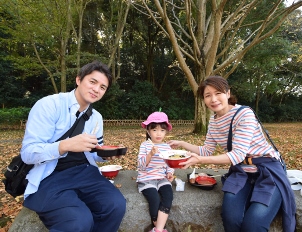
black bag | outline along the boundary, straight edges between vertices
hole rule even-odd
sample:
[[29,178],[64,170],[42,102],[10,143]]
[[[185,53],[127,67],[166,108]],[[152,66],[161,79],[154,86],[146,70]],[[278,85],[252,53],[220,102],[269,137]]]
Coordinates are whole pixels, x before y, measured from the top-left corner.
[[[19,155],[14,157],[4,173],[5,179],[2,180],[3,184],[4,182],[6,192],[13,196],[14,198],[23,194],[27,185],[28,181],[27,182],[26,176],[32,168],[34,165],[24,163],[21,158],[21,157],[20,153]],[[72,127],[60,138],[56,141],[59,141],[65,139],[76,129],[79,124],[79,120],[83,120],[87,121],[91,115],[92,113],[92,106],[90,105],[88,109],[80,118],[76,120]]]
[[28,173],[34,165],[29,165],[24,163],[21,158],[21,157],[20,153],[18,156],[13,157],[12,162],[8,165],[7,169],[4,174],[5,178],[3,181],[5,188],[6,192],[7,192],[14,197],[18,196],[23,194],[27,185],[28,181],[25,178]]

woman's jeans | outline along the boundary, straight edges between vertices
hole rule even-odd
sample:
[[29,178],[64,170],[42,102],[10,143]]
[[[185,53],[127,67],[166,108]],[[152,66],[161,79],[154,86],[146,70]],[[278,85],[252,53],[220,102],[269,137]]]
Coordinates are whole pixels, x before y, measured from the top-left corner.
[[260,203],[254,202],[250,202],[251,195],[254,187],[255,178],[249,178],[246,183],[244,187],[236,194],[225,192],[224,195],[222,207],[222,215],[223,225],[226,232],[257,232],[268,231],[271,223],[277,214],[280,208],[282,201],[281,193],[277,187],[276,187],[270,202],[269,206]]
[[142,192],[149,204],[149,210],[150,216],[152,221],[157,221],[158,212],[159,210],[167,214],[169,214],[172,205],[173,197],[173,191],[171,185],[164,185],[160,187],[158,191],[154,188],[148,188],[143,190]]

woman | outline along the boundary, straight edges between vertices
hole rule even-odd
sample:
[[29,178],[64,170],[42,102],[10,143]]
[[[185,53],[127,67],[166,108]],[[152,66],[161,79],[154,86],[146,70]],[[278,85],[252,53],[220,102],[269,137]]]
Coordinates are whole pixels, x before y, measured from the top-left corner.
[[[226,232],[233,232],[240,231],[249,232],[256,231],[254,232],[268,231],[271,223],[277,214],[280,208],[282,209],[283,229],[286,232],[295,230],[295,214],[296,208],[294,195],[280,160],[280,154],[267,142],[260,125],[253,112],[250,108],[245,108],[239,112],[235,117],[232,124],[232,150],[227,152],[227,142],[230,124],[233,117],[240,105],[236,105],[236,99],[231,95],[229,86],[226,80],[219,76],[210,76],[199,86],[198,93],[203,99],[207,107],[215,113],[210,119],[207,135],[203,146],[196,146],[183,141],[172,140],[167,143],[173,148],[181,147],[193,153],[191,157],[188,161],[182,163],[184,169],[192,165],[201,164],[232,164],[222,189],[224,193],[222,208],[222,214],[223,225]],[[223,154],[212,156],[217,144],[226,150]]]

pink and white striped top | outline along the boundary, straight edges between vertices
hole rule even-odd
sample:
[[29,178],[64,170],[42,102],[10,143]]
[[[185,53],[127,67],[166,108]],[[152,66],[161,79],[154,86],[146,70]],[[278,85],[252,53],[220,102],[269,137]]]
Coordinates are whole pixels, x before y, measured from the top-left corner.
[[[270,143],[268,143],[260,125],[252,110],[248,108],[241,110],[235,117],[233,121],[232,130],[233,135],[232,142],[232,151],[227,152],[227,142],[230,124],[233,116],[240,106],[241,105],[237,105],[227,113],[221,117],[217,118],[213,115],[210,119],[208,131],[204,145],[199,147],[201,156],[208,156],[212,155],[217,145],[219,145],[225,150],[227,155],[230,159],[233,165],[239,164],[247,157],[257,158],[258,157],[273,157],[280,161],[280,156],[278,152],[274,150]],[[243,170],[245,166],[246,170],[252,168],[245,165],[243,166]]]
[[[150,180],[167,178],[166,177],[167,173],[170,173],[174,174],[174,169],[168,167],[163,159],[159,157],[159,154],[155,154],[151,159],[148,165],[146,165],[146,158],[147,154],[151,151],[153,145],[149,142],[145,140],[140,146],[138,157],[138,173],[137,182],[142,182]],[[159,152],[164,151],[171,150],[171,148],[167,143],[164,143],[160,144],[155,144],[154,146],[158,147],[159,151]]]

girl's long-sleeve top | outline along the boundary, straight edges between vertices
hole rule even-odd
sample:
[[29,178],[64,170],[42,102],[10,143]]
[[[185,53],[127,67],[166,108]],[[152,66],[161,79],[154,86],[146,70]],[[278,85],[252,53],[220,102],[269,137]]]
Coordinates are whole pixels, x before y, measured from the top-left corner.
[[[212,155],[215,150],[216,146],[219,145],[225,150],[227,155],[231,161],[233,165],[239,164],[247,157],[257,158],[258,157],[269,157],[276,158],[278,161],[280,158],[280,154],[268,143],[264,134],[263,134],[261,126],[255,116],[252,110],[248,108],[241,110],[235,117],[233,121],[232,128],[233,137],[232,140],[232,151],[227,152],[227,143],[230,124],[233,117],[240,106],[241,105],[237,105],[227,113],[221,117],[217,118],[216,119],[214,114],[210,119],[208,132],[205,139],[204,145],[199,147],[200,155],[204,156],[208,156]],[[247,167],[248,170],[252,167]]]
[[[164,160],[160,157],[158,153],[154,154],[148,164],[146,164],[147,155],[151,150],[153,146],[154,145],[147,141],[144,141],[140,146],[138,157],[138,173],[137,182],[142,182],[150,180],[167,178],[166,177],[167,173],[175,174],[174,173],[174,169],[171,168],[167,166]],[[158,147],[159,151],[159,152],[164,151],[171,150],[171,147],[166,143],[163,143],[159,144],[155,144],[154,146]]]

